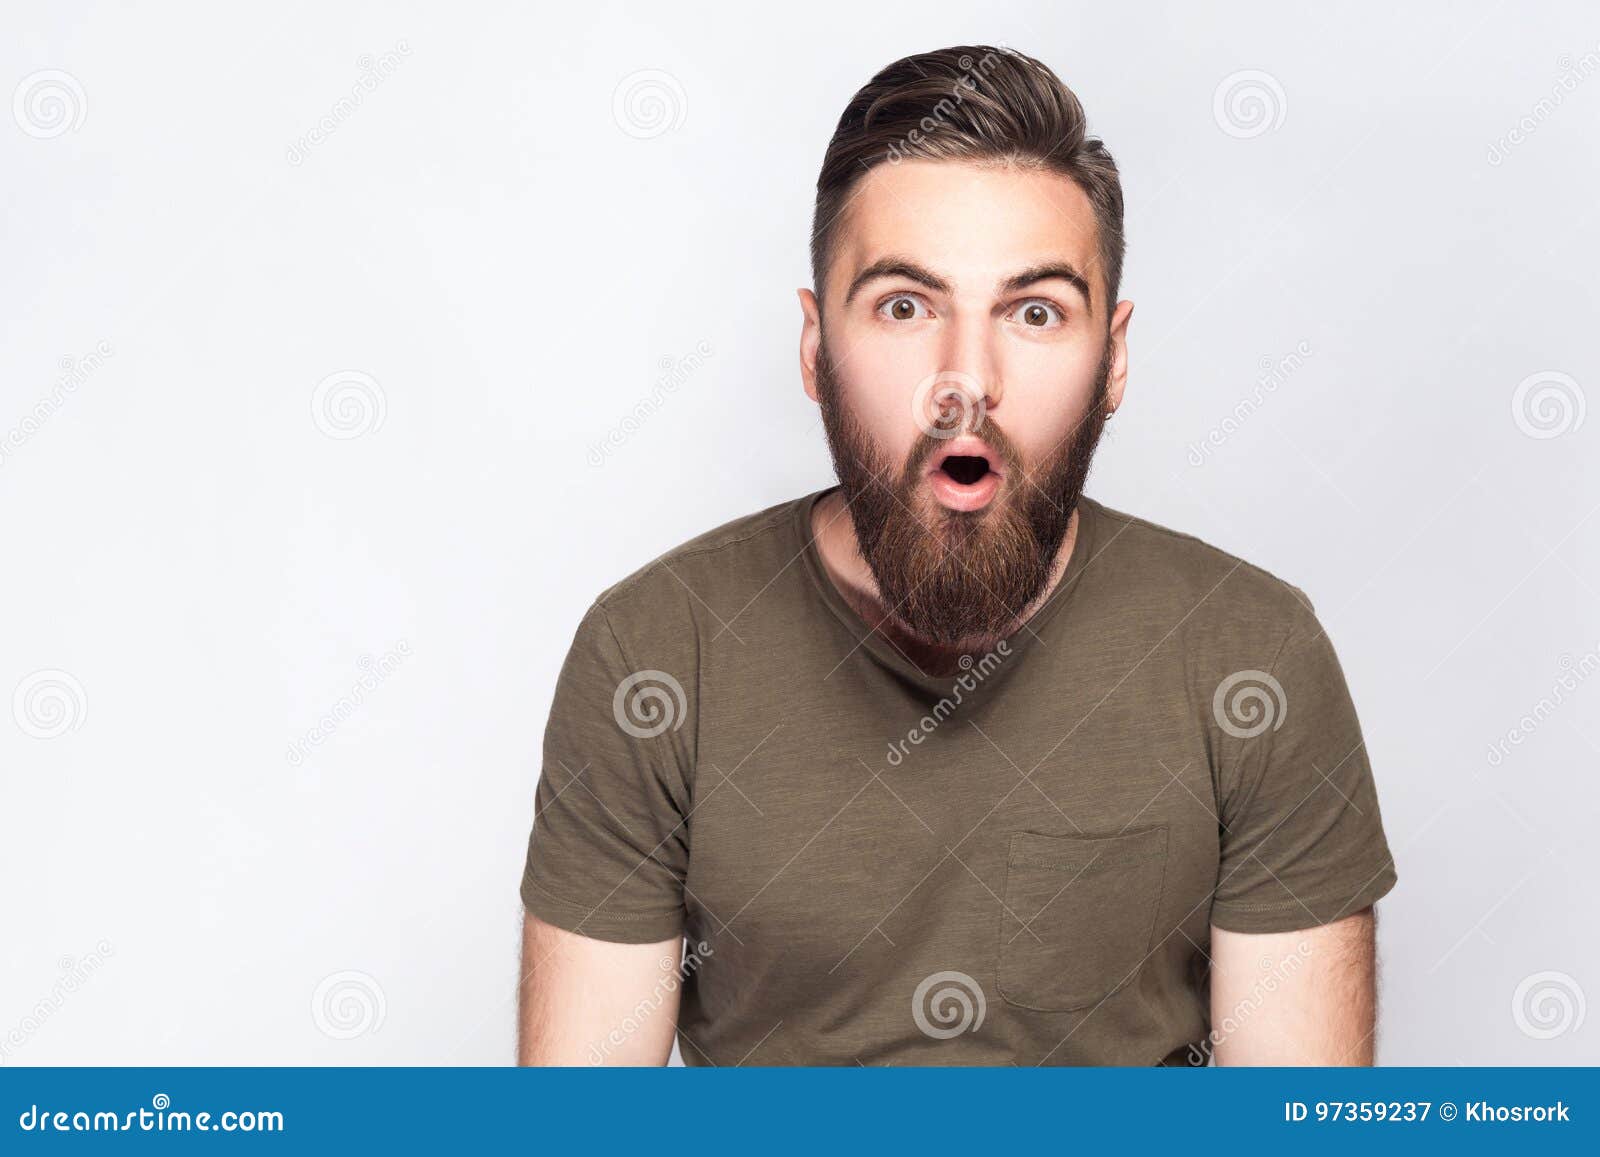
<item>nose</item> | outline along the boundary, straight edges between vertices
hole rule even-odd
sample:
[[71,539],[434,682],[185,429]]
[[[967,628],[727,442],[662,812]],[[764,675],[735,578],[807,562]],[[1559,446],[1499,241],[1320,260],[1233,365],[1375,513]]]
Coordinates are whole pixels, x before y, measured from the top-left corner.
[[936,353],[938,369],[922,378],[916,389],[913,404],[914,415],[923,433],[933,438],[944,439],[979,431],[990,414],[1001,404],[1004,394],[993,332],[981,317],[953,324],[944,332]]
[[[977,316],[967,318],[947,330],[947,341],[942,360],[945,370],[966,394],[966,409],[976,408],[978,416],[986,415],[1000,405],[1004,395],[998,358],[994,346],[995,334],[987,318]],[[974,421],[973,428],[982,423]]]

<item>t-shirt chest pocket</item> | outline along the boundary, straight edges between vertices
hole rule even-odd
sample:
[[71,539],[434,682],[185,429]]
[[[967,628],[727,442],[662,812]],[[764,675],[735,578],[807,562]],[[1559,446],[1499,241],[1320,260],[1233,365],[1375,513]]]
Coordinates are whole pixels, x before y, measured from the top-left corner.
[[998,987],[1003,998],[1012,1005],[1040,1011],[1075,1011],[1095,1004],[1130,982],[1150,953],[1163,886],[1167,854],[1166,824],[1111,836],[1060,836],[1029,832],[1014,832],[1010,843],[1000,928]]

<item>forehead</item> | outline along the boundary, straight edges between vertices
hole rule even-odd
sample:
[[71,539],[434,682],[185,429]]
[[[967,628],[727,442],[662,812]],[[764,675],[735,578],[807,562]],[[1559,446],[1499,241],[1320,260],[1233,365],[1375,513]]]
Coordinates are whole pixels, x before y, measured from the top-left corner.
[[958,293],[989,292],[998,280],[1046,260],[1067,260],[1095,285],[1100,283],[1096,222],[1089,198],[1071,178],[1054,171],[947,161],[917,160],[878,164],[862,179],[840,220],[829,284],[847,286],[858,271],[887,254],[907,258],[952,280]]

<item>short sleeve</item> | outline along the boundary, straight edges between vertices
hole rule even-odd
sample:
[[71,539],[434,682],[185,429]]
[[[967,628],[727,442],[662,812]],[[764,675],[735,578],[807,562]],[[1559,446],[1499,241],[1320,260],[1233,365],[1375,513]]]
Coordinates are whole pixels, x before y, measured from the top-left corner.
[[671,939],[684,925],[683,891],[688,859],[685,723],[689,708],[684,679],[670,671],[637,667],[627,655],[603,607],[595,603],[581,621],[559,675],[543,743],[543,760],[520,894],[526,910],[543,921],[595,939],[641,944]]
[[1221,854],[1211,922],[1219,928],[1248,933],[1290,931],[1326,924],[1366,908],[1395,887],[1397,874],[1383,827],[1373,773],[1353,702],[1331,641],[1311,609],[1303,609],[1290,628],[1269,671],[1244,671],[1229,675],[1217,689],[1212,716],[1225,737],[1218,746],[1233,753],[1238,770],[1219,802]]

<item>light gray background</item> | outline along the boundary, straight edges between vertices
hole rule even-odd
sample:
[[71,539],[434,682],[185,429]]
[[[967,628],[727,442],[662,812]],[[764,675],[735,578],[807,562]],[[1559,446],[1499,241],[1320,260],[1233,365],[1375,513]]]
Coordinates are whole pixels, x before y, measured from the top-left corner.
[[[1077,91],[1124,169],[1133,374],[1088,488],[1101,501],[1198,535],[1305,588],[1338,648],[1369,742],[1401,884],[1382,904],[1383,1063],[1596,1063],[1600,1051],[1600,935],[1594,926],[1600,750],[1600,413],[1596,272],[1600,257],[1600,15],[1592,5],[1380,4],[1362,10],[1064,4],[812,5],[780,12],[651,5],[451,6],[297,3],[241,17],[210,6],[20,5],[0,49],[3,264],[0,268],[0,819],[0,1042],[4,1063],[502,1063],[510,1059],[521,865],[551,684],[578,617],[599,589],[693,533],[831,481],[819,425],[799,386],[796,351],[812,188],[826,139],[853,89],[898,55],[954,43],[1000,42],[1042,57]],[[407,653],[297,767],[286,754],[382,654]],[[1264,370],[1303,346],[1310,353],[1234,425]],[[1195,466],[1189,448],[1229,424],[1228,434]]]

